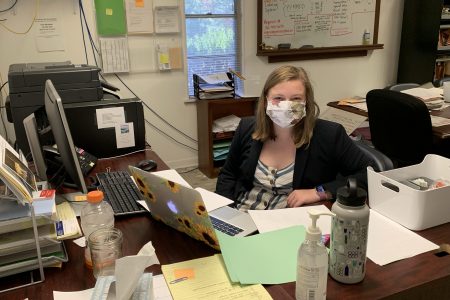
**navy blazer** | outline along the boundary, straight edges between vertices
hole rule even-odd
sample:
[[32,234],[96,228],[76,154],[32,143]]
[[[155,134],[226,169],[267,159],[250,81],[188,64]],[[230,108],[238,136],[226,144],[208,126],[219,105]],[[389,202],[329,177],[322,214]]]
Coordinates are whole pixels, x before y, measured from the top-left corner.
[[[366,167],[373,164],[372,160],[348,137],[342,125],[329,121],[318,119],[315,125],[312,138],[308,146],[304,145],[296,150],[295,165],[293,179],[293,189],[310,189],[321,185],[335,197],[338,188],[346,185],[348,177],[353,177],[357,179],[358,186],[367,190],[367,172]],[[234,135],[227,159],[219,174],[215,192],[235,201],[241,192],[252,190],[255,171],[263,143],[252,138],[255,125],[255,117],[247,117],[242,119]]]

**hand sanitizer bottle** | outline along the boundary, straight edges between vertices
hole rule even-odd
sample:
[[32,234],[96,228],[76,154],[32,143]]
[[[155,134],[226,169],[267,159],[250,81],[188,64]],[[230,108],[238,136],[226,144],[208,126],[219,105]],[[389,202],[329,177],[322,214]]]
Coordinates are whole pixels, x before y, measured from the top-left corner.
[[316,224],[320,215],[328,215],[333,216],[334,214],[330,212],[325,212],[314,209],[308,211],[309,215],[312,220],[312,224],[307,228],[305,241],[303,242],[298,251],[297,266],[296,293],[296,299],[298,300],[315,299],[313,300],[326,299],[326,294],[328,270],[328,254],[326,249],[321,240],[321,231]]

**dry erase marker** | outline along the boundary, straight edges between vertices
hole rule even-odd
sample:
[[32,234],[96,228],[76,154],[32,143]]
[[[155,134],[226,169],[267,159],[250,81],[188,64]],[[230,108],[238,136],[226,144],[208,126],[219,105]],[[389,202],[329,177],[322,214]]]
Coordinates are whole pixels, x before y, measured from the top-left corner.
[[184,276],[186,277],[181,277],[176,279],[169,282],[170,284],[174,284],[188,279],[188,277]]

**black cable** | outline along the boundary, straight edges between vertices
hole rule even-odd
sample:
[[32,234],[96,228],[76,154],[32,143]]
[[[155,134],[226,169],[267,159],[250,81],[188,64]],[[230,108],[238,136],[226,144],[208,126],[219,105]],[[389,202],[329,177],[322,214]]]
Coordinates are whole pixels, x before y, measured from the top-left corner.
[[145,120],[145,122],[159,132],[163,135],[164,135],[177,143],[181,145],[191,149],[195,151],[198,151],[198,149],[196,149],[180,142],[175,139],[160,129],[156,127],[156,126],[152,124],[147,120]]
[[[79,0],[79,6],[84,19],[84,21],[90,40],[96,66],[98,66],[94,49],[98,54],[99,52],[96,47],[94,42],[88,25],[86,19],[83,6],[82,4],[82,0]],[[163,118],[155,111],[148,106],[143,100],[142,104],[153,113],[166,124],[171,127],[178,132],[194,142],[197,143],[198,141],[181,131],[172,125]],[[168,135],[157,127],[146,120],[147,123],[156,129],[161,133],[166,136],[178,143],[193,150],[198,151],[198,150],[175,140],[174,138]],[[140,99],[128,86],[118,75],[117,73],[114,73],[119,80],[135,97]],[[83,36],[84,39],[84,33]]]
[[9,11],[10,10],[17,4],[18,0],[14,0],[16,1],[8,8],[3,10],[0,10],[0,13]]
[[180,174],[184,174],[189,173],[198,169],[198,167],[195,167],[195,168],[182,172],[177,172]]
[[0,93],[3,88],[8,82],[7,80],[6,82],[4,82],[0,88]]
[[98,68],[98,63],[96,57],[96,53],[99,54],[101,54],[100,53],[95,45],[94,41],[91,34],[90,29],[87,22],[85,14],[84,9],[82,2],[82,0],[79,0],[79,3],[83,17],[86,28],[89,38],[93,54],[94,62],[95,60],[95,64]]
[[[6,124],[5,124],[2,111],[0,110],[0,118],[4,129],[5,135],[6,140],[8,140],[8,133],[6,128]],[[6,82],[4,82],[0,88],[0,94],[1,92],[3,88],[8,82],[7,80]],[[1,101],[0,104],[0,109],[4,108],[6,107],[3,105],[3,101]],[[2,99],[1,95],[0,95],[0,99]]]
[[80,4],[82,0],[79,1],[79,6],[80,22],[82,34],[83,43],[85,55],[86,61],[87,66],[89,63],[87,51],[85,39],[84,29],[82,15],[81,6]]
[[[171,124],[167,121],[155,111],[148,105],[143,101],[142,100],[143,105],[154,114],[161,120],[166,124],[184,136],[194,142],[196,143],[199,142],[188,135],[178,129]],[[121,82],[135,97],[139,98],[126,84],[118,75],[117,73],[114,73],[115,75]]]

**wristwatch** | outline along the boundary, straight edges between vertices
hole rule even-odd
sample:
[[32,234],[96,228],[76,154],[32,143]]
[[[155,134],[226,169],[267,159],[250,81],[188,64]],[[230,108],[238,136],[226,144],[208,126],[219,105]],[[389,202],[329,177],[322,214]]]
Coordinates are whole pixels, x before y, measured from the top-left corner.
[[328,200],[329,198],[329,197],[328,193],[327,193],[322,185],[320,185],[316,187],[316,192],[319,197],[319,198],[321,201],[324,200]]

